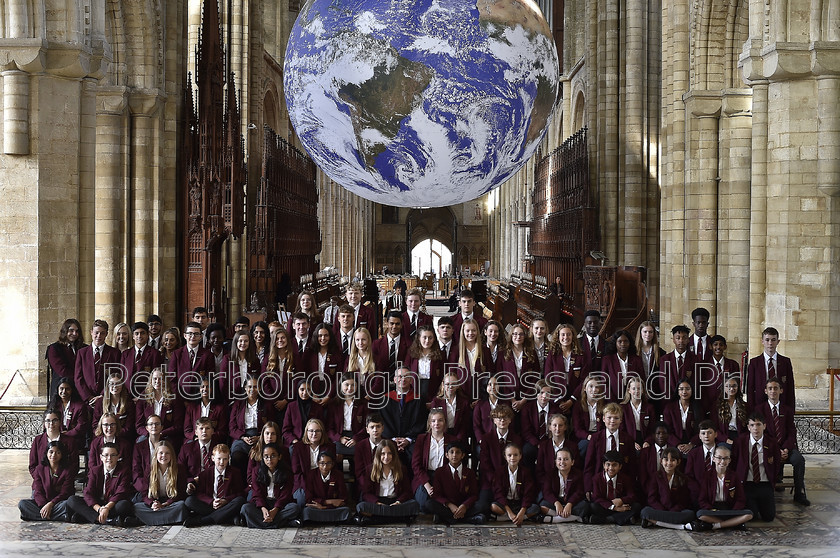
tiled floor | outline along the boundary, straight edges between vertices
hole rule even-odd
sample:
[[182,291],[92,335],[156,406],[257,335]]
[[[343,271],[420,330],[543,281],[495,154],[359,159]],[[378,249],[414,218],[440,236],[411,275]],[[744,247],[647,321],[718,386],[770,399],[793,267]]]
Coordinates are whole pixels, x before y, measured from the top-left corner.
[[730,558],[736,556],[763,558],[787,557],[840,557],[840,456],[806,456],[808,494],[813,504],[809,509],[792,504],[790,494],[777,495],[778,517],[772,524],[751,523],[748,532],[695,533],[635,527],[594,526],[577,524],[555,525],[527,525],[519,529],[503,524],[447,528],[422,520],[410,527],[400,525],[381,527],[307,527],[295,530],[261,531],[235,527],[209,527],[186,529],[179,527],[146,527],[127,529],[99,526],[20,522],[16,505],[18,500],[30,496],[30,481],[26,466],[29,452],[17,450],[0,451],[0,556],[68,556],[94,558],[109,556],[189,556],[193,558],[208,556],[254,556],[264,553],[276,556],[363,558],[418,557],[442,558],[442,548],[447,556],[509,557],[512,551],[525,556],[583,556],[597,558],[643,555],[647,558],[671,558],[694,557]]

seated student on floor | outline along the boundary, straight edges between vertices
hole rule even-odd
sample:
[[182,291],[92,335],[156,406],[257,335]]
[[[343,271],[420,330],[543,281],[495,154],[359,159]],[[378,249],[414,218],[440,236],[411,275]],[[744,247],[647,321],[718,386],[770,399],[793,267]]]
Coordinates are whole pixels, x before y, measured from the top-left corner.
[[202,471],[212,468],[212,451],[215,444],[213,422],[210,417],[200,417],[196,422],[194,429],[197,438],[188,442],[183,445],[179,454],[179,462],[184,469],[184,475],[193,483]]
[[509,441],[504,448],[506,467],[496,471],[493,480],[494,500],[490,507],[491,512],[500,518],[505,517],[518,527],[522,525],[523,521],[539,514],[539,506],[536,502],[537,491],[530,470],[524,466],[519,466],[522,459],[522,451],[519,445]]
[[334,398],[327,408],[327,422],[328,436],[334,443],[337,456],[352,458],[354,454],[356,444],[362,441],[367,437],[365,431],[365,420],[368,413],[366,401],[358,396],[357,386],[355,376],[350,373],[342,373],[338,396]]
[[704,478],[706,474],[714,469],[713,455],[719,437],[715,429],[714,421],[707,419],[700,422],[698,427],[700,444],[690,451],[686,459],[684,468],[686,477],[690,480],[690,486],[693,498],[695,502],[699,491],[699,482]]
[[701,480],[698,502],[700,509],[696,514],[699,521],[691,527],[695,530],[701,531],[733,527],[738,528],[745,528],[744,524],[753,518],[753,513],[746,506],[746,498],[743,485],[735,471],[730,468],[731,458],[731,450],[724,444],[718,444],[713,457],[715,468],[712,472],[707,473]]
[[503,472],[505,465],[505,456],[504,451],[507,443],[512,442],[518,446],[522,443],[519,435],[511,430],[510,426],[513,421],[514,413],[511,407],[506,404],[499,404],[491,413],[495,427],[483,437],[479,459],[480,486],[479,501],[479,509],[488,511],[494,495],[493,484],[497,472]]
[[638,455],[637,462],[637,474],[640,488],[646,493],[648,489],[649,483],[661,469],[661,459],[664,454],[664,450],[668,447],[668,441],[670,434],[670,430],[667,424],[660,422],[654,427],[653,434],[653,443],[642,448]]
[[95,523],[122,526],[128,517],[135,515],[131,499],[131,472],[127,461],[120,461],[119,446],[111,441],[102,446],[100,453],[101,464],[90,467],[83,497],[72,495],[67,501],[67,507],[73,514],[73,523]]
[[78,457],[73,464],[73,458],[71,454],[75,455],[74,439],[67,435],[61,432],[62,417],[59,411],[49,409],[43,413],[44,432],[35,437],[30,448],[29,461],[29,473],[34,477],[34,473],[36,469],[43,461],[48,445],[52,442],[56,442],[60,441],[65,449],[68,465],[78,470]]
[[478,481],[474,471],[467,467],[464,460],[467,455],[467,447],[464,443],[456,441],[449,444],[446,454],[448,462],[435,471],[432,497],[426,502],[426,510],[447,526],[454,523],[463,522],[478,525],[486,522],[486,517],[478,505]]
[[159,415],[151,414],[144,423],[144,430],[147,434],[134,445],[132,464],[132,483],[136,492],[132,502],[141,502],[149,487],[148,483],[151,467],[156,458],[158,444],[161,440],[162,424]]
[[357,506],[356,524],[363,525],[374,523],[386,523],[394,519],[402,520],[411,523],[420,510],[418,503],[411,497],[410,480],[407,476],[398,457],[396,445],[390,440],[383,440],[376,448],[370,477],[366,479],[361,491],[361,500]]
[[778,445],[772,437],[766,434],[766,420],[759,412],[753,412],[748,418],[748,426],[749,434],[739,437],[732,449],[732,459],[740,480],[744,483],[747,508],[751,509],[754,517],[770,523],[775,518],[776,510],[774,490],[781,464],[781,458]]
[[20,500],[18,504],[21,520],[26,521],[38,521],[43,520],[66,521],[70,518],[66,507],[67,499],[75,493],[74,480],[77,470],[71,466],[70,459],[72,455],[60,440],[55,440],[48,443],[39,463],[33,473],[32,492],[33,498]]
[[[134,512],[138,521],[146,525],[171,525],[183,523],[187,512],[184,501],[186,497],[187,483],[187,477],[183,468],[178,465],[173,444],[168,439],[157,443],[153,462],[150,467],[148,477],[145,483],[148,488],[144,494],[141,501],[134,504]],[[130,519],[126,519],[126,524],[130,524]]]
[[569,437],[569,420],[565,415],[557,413],[550,416],[548,420],[549,426],[549,436],[540,442],[537,455],[536,476],[537,480],[545,479],[547,475],[553,475],[556,470],[556,454],[559,449],[568,449],[571,454],[575,469],[582,472],[583,466],[583,461],[580,457],[577,446]]
[[350,516],[350,510],[347,504],[348,496],[342,473],[334,470],[335,458],[329,451],[320,455],[318,459],[318,468],[307,472],[305,478],[305,506],[302,511],[302,522],[336,523],[345,523]]
[[188,495],[185,506],[193,513],[184,522],[184,527],[194,527],[202,525],[223,524],[230,524],[238,514],[245,501],[245,491],[242,480],[242,475],[235,467],[229,466],[230,458],[230,448],[224,444],[217,444],[213,450],[213,459],[214,467],[203,471],[199,476],[195,484],[195,490],[188,489]]
[[622,457],[622,463],[625,475],[635,480],[636,462],[635,442],[621,426],[623,411],[617,403],[609,403],[604,407],[603,416],[604,429],[592,435],[586,455],[584,469],[584,482],[587,494],[591,494],[593,487],[593,479],[601,475],[603,455],[608,451],[617,451]]
[[582,473],[573,467],[575,461],[572,446],[559,448],[555,455],[555,471],[547,472],[543,478],[542,499],[540,503],[541,510],[544,515],[544,523],[582,522],[589,514],[589,504],[586,500]]
[[435,471],[445,464],[446,446],[456,439],[446,433],[446,412],[440,408],[432,408],[427,418],[427,432],[419,435],[417,441],[416,448],[412,456],[412,483],[414,498],[420,507],[421,511],[425,509],[425,505],[433,493],[433,482]]
[[682,456],[678,449],[671,447],[664,450],[664,454],[661,460],[661,468],[649,483],[648,490],[647,506],[641,510],[642,528],[656,526],[677,530],[692,529],[691,521],[695,518],[695,512],[692,508],[692,499],[687,478],[680,470]]
[[305,476],[311,470],[317,469],[318,458],[321,453],[331,450],[331,445],[325,433],[323,423],[317,419],[311,419],[306,423],[303,437],[300,443],[296,445],[296,450],[291,456],[291,469],[294,475],[294,498],[299,506],[303,506],[305,502]]
[[287,526],[296,527],[300,526],[299,514],[301,509],[293,499],[292,494],[293,478],[288,462],[287,451],[275,442],[265,444],[262,448],[262,462],[251,483],[252,499],[243,505],[240,513],[248,527],[262,529],[283,527]]
[[603,472],[593,479],[593,490],[590,508],[590,522],[596,524],[613,523],[620,526],[626,524],[639,513],[641,506],[638,502],[634,487],[634,480],[622,472],[624,457],[617,451],[612,450],[605,453],[602,459],[603,467]]
[[253,480],[263,462],[262,453],[262,448],[269,443],[276,443],[280,447],[280,451],[285,453],[286,463],[290,462],[288,458],[288,449],[283,446],[280,438],[281,434],[280,426],[276,422],[268,421],[263,426],[257,441],[252,447],[248,457],[246,473],[246,490],[250,489]]

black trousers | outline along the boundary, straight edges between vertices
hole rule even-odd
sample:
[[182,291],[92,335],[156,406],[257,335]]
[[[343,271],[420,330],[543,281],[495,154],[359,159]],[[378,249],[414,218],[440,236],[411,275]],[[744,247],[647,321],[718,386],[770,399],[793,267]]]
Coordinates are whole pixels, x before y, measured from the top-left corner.
[[[84,518],[86,522],[95,524],[98,520],[99,515],[92,507],[88,505],[82,497],[74,495],[67,499],[67,507],[74,513]],[[108,518],[113,519],[128,517],[134,515],[134,507],[131,501],[127,500],[120,500],[109,513]]]
[[776,513],[774,487],[768,482],[745,482],[744,486],[747,508],[751,510],[755,519],[759,519],[763,521],[770,522],[774,520]]

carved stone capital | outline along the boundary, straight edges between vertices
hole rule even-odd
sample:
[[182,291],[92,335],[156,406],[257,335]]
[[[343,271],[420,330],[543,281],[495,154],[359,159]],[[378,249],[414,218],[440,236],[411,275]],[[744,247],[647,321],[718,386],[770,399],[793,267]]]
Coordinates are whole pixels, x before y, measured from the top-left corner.
[[722,91],[722,113],[728,116],[746,116],[751,114],[752,102],[752,90],[748,88],[740,88],[736,89],[726,89]]
[[764,63],[764,76],[772,81],[780,81],[796,79],[809,75],[811,71],[811,58],[810,45],[806,43],[777,42],[766,46],[761,52]]
[[811,69],[814,75],[819,76],[825,76],[840,77],[840,43],[836,42],[813,42],[811,46],[810,54],[811,58]]
[[108,87],[98,87],[96,95],[97,114],[103,114],[120,115],[124,114],[128,104],[128,88],[120,86],[112,86]]
[[129,108],[132,114],[136,116],[143,116],[150,117],[155,115],[163,105],[165,97],[158,89],[145,89],[143,90],[132,90],[129,97]]
[[47,57],[46,52],[46,43],[40,39],[2,39],[0,42],[0,70],[19,70],[31,73],[39,73],[44,71]]
[[687,112],[693,117],[698,118],[714,118],[720,115],[722,104],[720,91],[709,91],[699,90],[697,91],[689,91],[683,95],[683,100],[685,104]]

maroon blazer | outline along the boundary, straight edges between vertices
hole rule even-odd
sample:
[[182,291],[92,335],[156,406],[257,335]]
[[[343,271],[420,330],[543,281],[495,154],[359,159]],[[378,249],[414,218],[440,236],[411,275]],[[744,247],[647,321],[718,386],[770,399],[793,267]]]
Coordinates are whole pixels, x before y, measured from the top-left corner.
[[250,488],[253,491],[252,502],[258,509],[265,508],[282,509],[287,504],[292,501],[293,492],[291,479],[287,479],[281,486],[275,483],[274,494],[274,500],[272,505],[267,495],[268,486],[257,481],[255,476]]
[[[307,417],[303,417],[300,408],[299,400],[296,400],[287,405],[282,427],[282,437],[283,443],[290,448],[295,440],[302,440],[306,423],[310,419],[319,419],[325,421],[326,415],[324,407],[317,403],[311,400],[309,413]],[[329,432],[324,432],[322,435],[327,436]]]
[[[517,495],[521,503],[521,508],[527,508],[534,503],[537,495],[537,489],[532,476],[531,471],[526,467],[521,462],[516,471]],[[510,479],[507,464],[504,467],[494,472],[493,483],[494,501],[502,507],[507,506],[509,502],[507,498],[510,487]]]
[[[245,393],[245,389],[239,369],[238,363],[231,363],[229,354],[225,354],[220,365],[220,377],[218,383],[223,398],[227,400],[235,400],[237,395],[241,398]],[[248,366],[248,373],[259,377],[262,373],[262,366],[256,359]],[[274,385],[265,387],[276,387]]]
[[[431,437],[431,433],[424,433],[419,435],[412,453],[412,466],[413,480],[411,486],[412,492],[416,492],[419,487],[430,481],[428,471]],[[454,439],[450,434],[444,434],[444,456],[443,461],[444,465],[448,465],[448,460],[446,456],[446,448]]]
[[307,357],[300,367],[295,369],[305,371],[307,379],[310,381],[310,387],[313,393],[327,397],[334,397],[339,394],[341,381],[342,372],[345,366],[344,361],[344,355],[340,350],[334,354],[327,354],[324,369],[324,373],[326,377],[322,379],[319,374],[319,351],[312,350],[307,352]]
[[42,507],[49,502],[56,504],[67,499],[75,493],[74,481],[76,474],[71,468],[60,469],[57,477],[53,476],[49,465],[38,465],[33,473],[33,479],[32,486],[33,498],[38,506]]
[[[766,382],[768,378],[767,369],[763,353],[749,360],[746,386],[744,390],[749,408],[755,408],[768,399],[764,392]],[[776,371],[775,375],[780,381],[783,390],[780,397],[781,402],[795,410],[795,389],[792,362],[790,358],[776,353]]]
[[[721,418],[720,412],[721,408],[717,405],[711,411],[709,418],[713,421],[715,425],[718,442],[724,442],[727,440],[729,428],[729,421]],[[746,433],[747,429],[746,418],[749,414],[749,408],[745,408],[746,414],[743,421],[736,416],[736,429],[739,435]],[[724,402],[724,406],[729,404]]]
[[560,413],[558,404],[550,402],[548,404],[545,424],[539,424],[539,413],[536,399],[532,399],[527,401],[520,411],[520,432],[524,442],[536,447],[540,445],[541,441],[550,437],[547,430],[547,424],[551,415]]
[[637,477],[641,488],[646,493],[650,482],[656,474],[658,470],[660,458],[656,445],[651,441],[649,446],[642,448],[638,454],[637,461]]
[[[492,489],[494,479],[496,475],[496,470],[500,471],[507,467],[504,455],[504,444],[500,442],[496,429],[493,427],[483,438],[480,446],[479,465],[481,489]],[[516,433],[509,429],[506,438],[506,442],[514,442],[521,447],[522,443],[521,437]]]
[[[746,508],[746,498],[742,482],[734,471],[730,469],[725,472],[724,477],[724,493],[725,499],[723,503],[726,509],[738,510]],[[718,481],[716,472],[712,471],[702,477],[699,481],[700,487],[698,501],[698,507],[701,509],[710,510],[720,508],[721,502],[717,501],[717,493]]]
[[[621,471],[617,476],[615,495],[616,498],[620,498],[625,504],[632,504],[637,501],[637,498],[632,477]],[[592,487],[592,502],[599,504],[607,510],[613,505],[611,500],[607,499],[607,485],[605,475],[602,469],[595,477],[590,480]]]
[[[230,406],[225,403],[215,402],[211,402],[209,416],[214,425],[214,436],[220,439],[227,439],[229,434],[228,429],[228,425],[230,410]],[[184,439],[188,441],[195,438],[195,424],[201,415],[201,402],[200,401],[188,401],[185,408],[183,429],[184,433]]]
[[769,435],[775,439],[780,449],[785,449],[790,450],[798,448],[794,418],[794,413],[791,408],[780,401],[778,415],[779,413],[779,424],[780,428],[777,433],[771,407],[769,401],[765,401],[754,410],[764,415],[766,427],[765,435]]
[[[607,450],[607,431],[604,429],[593,435],[587,448],[584,469],[584,478],[585,488],[587,492],[593,491],[593,479],[599,475],[603,476],[602,459]],[[622,472],[631,478],[635,478],[636,464],[636,456],[634,440],[628,436],[626,431],[619,427],[618,434],[618,446],[617,450],[623,456]]]
[[72,398],[66,408],[61,409],[60,399],[56,397],[56,404],[58,409],[62,411],[63,419],[69,412],[70,418],[66,429],[62,420],[62,433],[74,440],[74,446],[79,447],[78,441],[84,442],[84,438],[90,430],[90,407],[87,402]]
[[[490,415],[491,411],[491,406],[489,400],[483,399],[478,401],[473,409],[473,419],[472,421],[474,437],[476,445],[480,444],[485,434],[495,427],[493,419]],[[503,403],[500,399],[497,403]]]
[[[120,463],[124,463],[127,468],[133,461],[133,456],[134,440],[129,440],[123,437],[117,436],[116,441],[119,447]],[[91,441],[89,451],[89,458],[88,463],[89,467],[95,465],[102,465],[100,453],[104,443],[104,436],[95,436]]]
[[582,407],[582,401],[576,401],[572,406],[572,424],[574,428],[574,434],[577,440],[586,440],[589,435],[593,435],[597,432],[599,432],[605,428],[602,419],[602,410],[597,411],[596,415],[597,425],[597,429],[594,433],[589,431],[590,421],[588,409]]
[[[552,439],[550,437],[541,441],[538,448],[536,467],[536,475],[537,479],[542,479],[556,471],[555,459],[556,459],[554,447]],[[562,447],[569,450],[574,461],[573,469],[583,471],[584,462],[581,458],[576,442],[572,441],[567,432],[567,435],[563,442]]]
[[[782,465],[779,448],[776,440],[765,431],[763,438],[763,449],[764,459],[762,464],[769,482],[771,486],[774,486],[778,480]],[[732,446],[732,465],[741,481],[746,482],[748,472],[751,467],[750,440],[750,435],[739,436]]]
[[592,355],[589,339],[584,332],[578,339],[584,358],[584,362],[589,371],[602,371],[602,358],[604,354],[606,345],[606,341],[604,335],[598,335],[596,343],[596,353]]
[[542,491],[544,500],[552,506],[559,501],[564,505],[569,504],[575,505],[584,500],[585,494],[583,477],[580,471],[574,468],[571,469],[565,483],[565,489],[561,492],[559,473],[555,468],[553,472],[547,473],[543,478]]
[[[367,302],[362,302],[359,307],[359,311],[354,324],[354,328],[365,327],[370,333],[372,338],[376,338],[378,335],[378,323],[376,319],[376,312],[374,307]],[[339,340],[340,325],[338,321],[338,311],[336,313],[333,324],[333,329],[337,340]]]
[[[607,374],[608,380],[608,400],[614,402],[621,402],[625,396],[627,379],[622,379],[621,374],[621,367],[619,363],[619,358],[617,354],[608,354],[603,357],[601,361],[602,370]],[[644,365],[642,358],[637,355],[628,355],[627,360],[627,377],[636,376],[645,379],[646,377]]]
[[[659,393],[667,395],[666,400],[676,400],[678,397],[677,389],[679,380],[685,377],[691,378],[693,381],[695,368],[697,361],[693,353],[687,350],[683,357],[683,367],[677,367],[677,358],[674,350],[659,358],[659,368],[662,373],[659,379],[659,383],[658,387]],[[691,386],[695,386],[694,381]]]
[[[152,370],[159,367],[164,362],[161,353],[157,350],[146,345],[143,350],[139,361],[135,361],[137,348],[133,347],[121,353],[121,364],[125,367],[126,373],[126,385],[129,386],[132,397],[141,397],[146,388]],[[146,374],[136,374],[139,372],[146,372]]]
[[430,378],[427,380],[420,380],[418,375],[419,373],[419,360],[407,355],[407,360],[405,364],[415,375],[416,381],[420,381],[420,396],[426,401],[430,401],[436,397],[439,391],[446,365],[445,361],[441,360],[432,360],[430,363]]
[[[231,407],[229,427],[229,432],[231,440],[237,440],[245,436],[246,429],[245,424],[245,411],[247,403],[247,399],[237,399]],[[257,404],[257,414],[258,420],[257,429],[261,430],[265,423],[273,419],[273,407],[260,398]]]
[[304,349],[301,353],[298,343],[300,342],[295,336],[293,332],[289,338],[289,343],[293,354],[293,358],[295,369],[310,371],[309,369],[305,369],[304,366],[309,359],[311,354],[314,350],[313,345],[313,337],[310,329],[310,334],[304,342]]
[[[467,397],[458,394],[456,398],[454,422],[454,427],[451,429],[447,429],[447,433],[451,435],[453,439],[466,443],[473,432],[472,425],[472,420],[473,410]],[[444,398],[440,397],[432,399],[431,408],[442,408],[446,413],[446,402]]]
[[147,506],[151,507],[154,502],[157,501],[168,506],[176,502],[184,500],[187,495],[187,477],[179,470],[176,481],[176,495],[170,498],[165,494],[159,494],[157,500],[150,498],[148,493],[149,479],[148,474],[145,480],[145,490],[144,488],[142,499]]
[[665,405],[663,412],[663,420],[671,428],[671,433],[669,436],[669,445],[676,446],[683,443],[698,443],[699,438],[697,438],[699,424],[705,417],[695,415],[700,412],[700,404],[690,405],[688,413],[685,428],[683,428],[682,419],[679,401],[673,401]]
[[[418,311],[417,316],[417,328],[424,326],[433,326],[433,317],[430,315],[422,311]],[[410,338],[414,338],[410,335],[411,329],[411,320],[408,311],[403,312],[401,317],[402,321],[402,332],[405,332]]]
[[102,346],[102,354],[99,364],[94,368],[94,350],[92,345],[86,346],[79,350],[76,356],[74,373],[75,385],[81,399],[86,401],[94,397],[102,394],[105,382],[107,364],[119,364],[121,356],[120,351],[106,344]]
[[658,421],[656,412],[653,405],[647,401],[643,401],[640,410],[640,422],[641,420],[640,439],[637,429],[635,414],[629,402],[621,405],[623,410],[622,427],[627,432],[631,439],[642,445],[646,441],[653,444],[653,432]]
[[[692,496],[696,499],[699,491],[699,487],[698,480],[702,480],[708,471],[714,471],[714,461],[712,460],[711,469],[707,470],[705,458],[706,453],[702,443],[693,448],[688,454],[685,460],[685,474],[689,481]],[[714,448],[711,449],[712,455],[714,455]]]
[[354,474],[358,488],[364,483],[364,478],[369,478],[372,469],[374,449],[371,448],[370,442],[370,438],[368,437],[358,441],[354,448]]
[[[460,311],[450,317],[453,319],[453,336],[456,338],[460,338],[460,333],[464,318]],[[482,333],[487,323],[487,319],[482,316],[480,310],[477,305],[473,313],[473,319],[478,322],[480,332]]]
[[323,482],[319,469],[315,468],[307,472],[305,476],[305,499],[306,503],[314,502],[326,507],[326,500],[338,499],[342,500],[346,503],[348,495],[343,476],[340,471],[333,469],[327,482]]
[[664,471],[659,471],[651,480],[648,486],[647,505],[657,510],[676,512],[694,508],[687,478],[683,478],[683,483],[679,486],[676,477],[670,487]]
[[[182,401],[177,399],[171,399],[168,405],[163,405],[161,409],[161,415],[162,429],[161,438],[172,441],[179,446],[183,439],[185,410]],[[146,422],[149,416],[154,415],[154,403],[141,399],[137,402],[135,414],[135,425],[138,436],[144,436],[148,434],[146,427]]]
[[[198,477],[201,472],[202,460],[200,441],[194,440],[192,441],[187,441],[181,448],[178,458],[179,463],[185,470],[185,478],[194,479]],[[211,461],[210,468],[215,467],[212,463],[212,452],[216,443],[215,438],[209,443],[208,450]]]
[[[377,361],[381,360],[386,363],[388,372],[393,374],[397,368],[390,366],[389,353],[390,355],[390,338],[386,335],[373,341],[372,348],[374,354]],[[409,349],[411,345],[411,339],[406,333],[401,333],[397,348],[397,362],[405,364]]]
[[54,342],[48,346],[45,354],[48,364],[54,375],[74,381],[76,353],[68,344]]
[[707,333],[705,340],[705,347],[701,354],[697,354],[696,346],[697,344],[698,338],[695,333],[690,335],[689,342],[689,352],[693,353],[699,362],[712,362],[712,355],[713,357],[711,338],[712,336]]
[[475,505],[478,499],[478,481],[475,472],[462,463],[459,481],[455,481],[450,465],[447,463],[435,470],[432,499],[444,505],[451,503],[457,506],[463,505],[468,509]]
[[[362,500],[366,502],[375,503],[380,502],[379,490],[380,484],[372,481],[368,475],[362,485],[360,495]],[[410,489],[411,483],[404,475],[400,480],[395,482],[395,500],[404,503],[413,498],[413,493]]]
[[[185,375],[188,372],[198,372],[204,375],[215,373],[216,368],[215,357],[210,350],[200,347],[196,351],[195,365],[192,364],[189,353],[189,348],[185,345],[175,350],[172,355],[168,364],[168,371],[175,374],[175,381],[170,380],[171,388],[178,387],[181,391],[177,392],[180,397],[187,396],[198,395],[198,385],[192,386],[187,386]],[[218,385],[227,385],[225,380],[227,370],[223,361],[220,373],[221,377]]]
[[132,463],[132,483],[135,490],[143,495],[148,490],[149,474],[151,463],[153,458],[149,446],[148,438],[135,443],[134,447]]
[[[34,471],[41,463],[45,456],[49,441],[45,431],[34,438],[30,448],[29,461],[29,472],[34,478]],[[75,439],[63,433],[59,433],[59,440],[70,454],[68,461],[71,464],[70,469],[75,475],[78,470],[78,460],[76,450]]]
[[568,371],[562,352],[556,354],[549,350],[546,357],[544,376],[547,382],[562,400],[567,400],[571,398],[579,398],[580,389],[583,381],[589,373],[589,366],[583,354],[572,354]]
[[[136,422],[136,408],[133,400],[130,397],[127,401],[123,412],[116,416],[119,420],[120,428],[118,436],[132,443],[134,442],[137,436],[135,428]],[[103,406],[104,398],[98,398],[93,409],[93,419],[92,424],[97,425],[103,413]]]
[[[295,451],[292,452],[291,459],[291,467],[294,477],[294,484],[293,491],[297,491],[300,488],[304,488],[305,476],[310,469],[317,469],[317,464],[311,463],[311,455],[309,446],[300,442],[295,447]],[[329,444],[324,444],[319,447],[319,454],[325,451],[333,451],[333,449]],[[312,465],[316,465],[314,468]]]
[[[218,497],[229,501],[241,496],[245,496],[245,490],[240,471],[234,467],[230,466],[226,470],[217,493]],[[196,490],[194,494],[197,498],[208,505],[212,506],[216,471],[215,466],[207,469],[199,474],[196,483]]]
[[505,383],[514,385],[513,390],[507,387],[499,390],[501,394],[510,396],[511,395],[517,399],[525,397],[534,397],[536,393],[535,383],[542,378],[542,369],[537,361],[526,360],[524,356],[522,365],[521,374],[517,374],[515,361],[513,357],[509,360],[502,355],[498,361],[496,367],[496,373],[505,372],[507,376],[504,380]]
[[[443,365],[444,373],[450,373],[455,374],[460,385],[459,392],[468,398],[471,402],[486,396],[486,386],[489,379],[496,371],[492,361],[490,349],[483,345],[480,362],[476,362],[474,374],[469,373],[466,367],[459,365],[458,345],[452,351],[448,361]],[[513,394],[513,390],[502,388],[499,392]],[[437,396],[440,392],[440,388],[438,383],[438,390],[433,395]]]
[[[116,503],[122,500],[130,500],[132,495],[131,480],[131,472],[128,466],[121,460],[114,471],[106,487],[105,484],[105,472],[102,464],[91,466],[88,475],[88,481],[83,494],[86,504],[91,507],[97,504],[101,506],[112,502]],[[105,488],[103,497],[103,487]]]
[[[339,442],[343,434],[344,418],[344,408],[345,404],[343,399],[334,398],[327,407],[325,413],[327,434],[332,441]],[[368,414],[367,403],[364,399],[354,399],[351,417],[351,427],[352,437],[357,443],[367,438],[366,427],[365,423]]]

